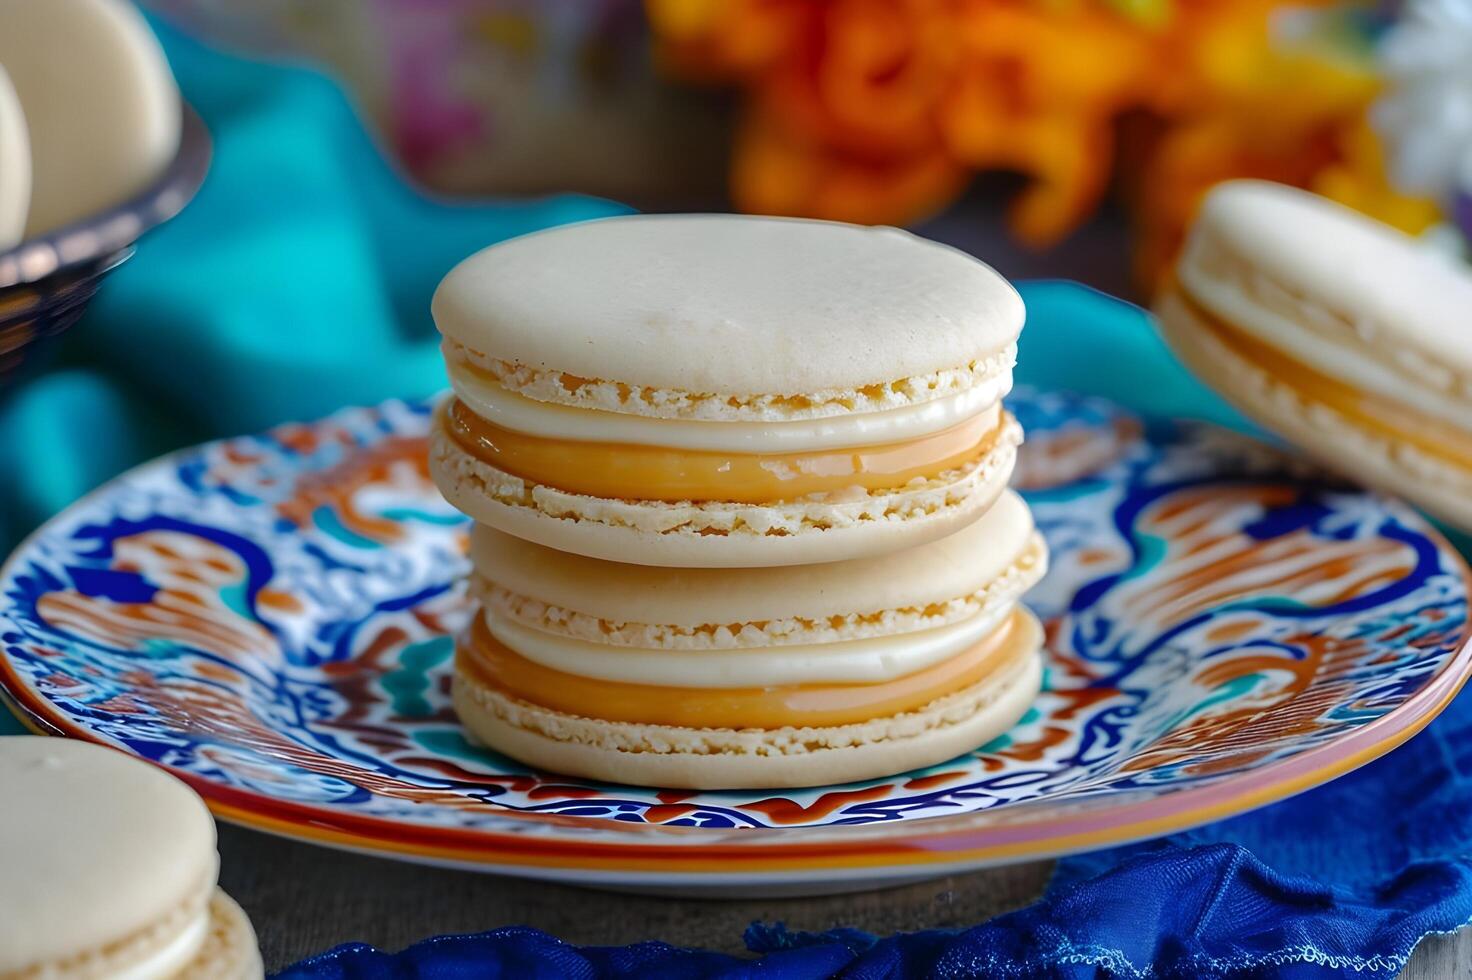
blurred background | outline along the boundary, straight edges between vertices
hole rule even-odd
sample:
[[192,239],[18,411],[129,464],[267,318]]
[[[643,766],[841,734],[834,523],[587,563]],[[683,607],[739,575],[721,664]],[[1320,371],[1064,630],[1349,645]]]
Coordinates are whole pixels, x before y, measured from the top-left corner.
[[1472,226],[1472,6],[1458,0],[1391,2],[1308,0],[254,0],[145,0],[144,6],[188,32],[242,54],[318,65],[340,80],[381,144],[408,177],[439,195],[484,197],[582,190],[650,210],[724,209],[906,225],[975,250],[1012,276],[1068,276],[1134,299],[1146,299],[1161,277],[1203,190],[1221,179],[1250,175],[1304,186],[1457,249]]

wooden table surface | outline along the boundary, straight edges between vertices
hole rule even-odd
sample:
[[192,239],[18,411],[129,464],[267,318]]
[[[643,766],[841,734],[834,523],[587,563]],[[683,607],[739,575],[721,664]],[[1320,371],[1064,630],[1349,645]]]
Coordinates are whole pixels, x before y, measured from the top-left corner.
[[[221,825],[222,884],[248,911],[257,929],[268,971],[278,970],[302,958],[352,940],[394,951],[433,935],[482,931],[506,925],[530,925],[577,944],[617,945],[651,939],[742,954],[741,934],[751,921],[782,922],[794,930],[820,930],[842,925],[879,933],[972,925],[1035,900],[1046,886],[1051,864],[1035,862],[881,891],[808,899],[709,901],[628,896],[545,883],[437,869],[329,850]],[[1418,980],[1469,980],[1472,976],[1472,931],[1424,940],[1402,977]]]

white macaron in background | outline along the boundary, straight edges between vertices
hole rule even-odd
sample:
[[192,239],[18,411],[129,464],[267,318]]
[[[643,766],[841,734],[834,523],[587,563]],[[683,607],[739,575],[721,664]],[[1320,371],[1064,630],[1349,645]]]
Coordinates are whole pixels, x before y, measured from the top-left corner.
[[0,736],[0,873],[0,977],[57,980],[261,980],[263,970],[253,930],[244,912],[216,886],[218,866],[214,819],[192,789],[162,770],[110,748],[60,737]]
[[124,0],[0,0],[0,67],[8,75],[24,119],[30,177],[28,190],[14,176],[18,146],[4,92],[0,90],[0,249],[14,245],[13,220],[17,207],[24,216],[23,238],[33,238],[83,220],[140,192],[163,172],[177,152],[180,140],[182,103],[164,53],[140,11]]
[[23,239],[31,197],[31,157],[24,113],[8,73],[0,65],[0,252],[11,248]]
[[1168,288],[1156,307],[1163,333],[1187,365],[1250,417],[1349,477],[1398,493],[1451,524],[1472,531],[1472,270],[1397,230],[1309,192],[1258,180],[1222,183],[1208,194]]

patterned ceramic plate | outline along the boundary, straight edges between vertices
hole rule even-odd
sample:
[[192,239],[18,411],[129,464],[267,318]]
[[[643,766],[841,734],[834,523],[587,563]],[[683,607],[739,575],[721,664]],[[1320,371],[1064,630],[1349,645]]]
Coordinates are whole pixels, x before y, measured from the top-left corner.
[[1467,577],[1459,557],[1408,507],[1334,483],[1251,440],[1206,427],[1146,427],[1102,402],[1020,392],[1012,401],[1031,438],[1020,477],[1053,551],[1053,571],[1029,600],[1048,624],[1050,667],[1045,694],[1013,731],[970,755],[891,779],[793,792],[665,792],[572,780],[530,770],[466,743],[448,705],[450,638],[469,614],[460,588],[466,525],[439,498],[424,472],[427,406],[395,403],[190,450],[142,467],[88,497],[31,537],[0,574],[0,682],[35,728],[107,742],[167,766],[198,789],[222,818],[280,834],[409,859],[624,888],[814,892],[892,883],[1010,860],[1047,856],[1161,834],[1261,805],[1329,779],[1390,749],[1424,726],[1455,693],[1469,670]]

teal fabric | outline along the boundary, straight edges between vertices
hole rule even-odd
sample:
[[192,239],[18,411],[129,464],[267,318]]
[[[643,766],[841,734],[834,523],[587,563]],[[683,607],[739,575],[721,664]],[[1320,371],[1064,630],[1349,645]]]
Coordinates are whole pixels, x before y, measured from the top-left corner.
[[[224,55],[160,24],[159,31],[184,95],[205,119],[216,144],[211,172],[199,195],[179,217],[144,238],[135,257],[110,276],[81,323],[65,336],[48,371],[0,400],[0,552],[7,552],[38,523],[116,473],[170,449],[396,396],[426,396],[445,384],[427,304],[435,284],[458,259],[492,242],[555,224],[626,211],[612,202],[571,196],[515,203],[453,204],[438,202],[410,188],[374,145],[340,91],[327,79],[310,71],[265,65]],[[17,729],[0,710],[0,734]]]

